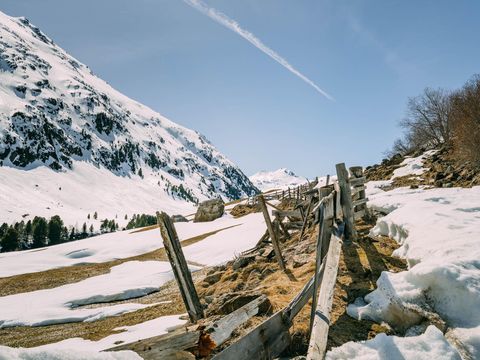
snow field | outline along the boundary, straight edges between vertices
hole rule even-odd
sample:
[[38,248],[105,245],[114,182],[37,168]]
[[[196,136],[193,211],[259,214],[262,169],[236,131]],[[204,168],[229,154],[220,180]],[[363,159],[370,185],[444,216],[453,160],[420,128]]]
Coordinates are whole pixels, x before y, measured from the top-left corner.
[[[480,357],[480,277],[480,186],[469,189],[458,188],[422,190],[418,189],[399,188],[386,192],[379,190],[379,186],[386,182],[368,184],[369,207],[387,215],[378,219],[376,226],[370,231],[373,236],[384,235],[395,239],[402,245],[394,254],[407,260],[409,267],[408,271],[397,273],[383,272],[377,283],[378,288],[363,299],[358,299],[354,304],[350,304],[347,310],[350,315],[359,319],[369,319],[379,322],[385,321],[394,327],[407,328],[420,320],[422,311],[432,311],[439,314],[447,323],[451,330],[449,335],[464,345],[474,357]],[[418,311],[409,309],[417,307]]]

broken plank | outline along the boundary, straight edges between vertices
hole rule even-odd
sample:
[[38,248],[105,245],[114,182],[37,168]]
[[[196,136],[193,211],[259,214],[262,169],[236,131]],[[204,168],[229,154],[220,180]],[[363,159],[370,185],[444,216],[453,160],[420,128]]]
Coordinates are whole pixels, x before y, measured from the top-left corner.
[[248,360],[252,359],[261,360],[269,360],[278,356],[290,343],[289,324],[285,319],[282,311],[281,310],[246,335],[212,358],[212,360]]
[[312,330],[308,349],[307,360],[323,360],[326,352],[329,327],[330,325],[330,314],[332,306],[333,298],[337,275],[342,244],[342,240],[335,235],[332,235],[323,276],[318,297],[318,302],[315,310]]

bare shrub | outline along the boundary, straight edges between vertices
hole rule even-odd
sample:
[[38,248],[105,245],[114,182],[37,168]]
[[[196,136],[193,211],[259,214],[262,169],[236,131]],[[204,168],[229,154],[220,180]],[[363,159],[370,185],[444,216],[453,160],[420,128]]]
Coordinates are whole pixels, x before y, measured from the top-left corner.
[[465,84],[463,88],[451,95],[451,113],[453,133],[453,146],[455,154],[460,160],[469,161],[480,167],[480,76],[476,75]]

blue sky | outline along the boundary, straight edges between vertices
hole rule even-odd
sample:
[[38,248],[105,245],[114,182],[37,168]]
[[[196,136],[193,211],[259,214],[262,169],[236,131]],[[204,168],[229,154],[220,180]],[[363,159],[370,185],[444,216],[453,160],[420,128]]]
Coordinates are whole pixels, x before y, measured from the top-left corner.
[[472,74],[480,72],[480,49],[478,45],[480,2],[463,0],[455,1],[431,0],[427,1],[265,0],[204,0],[209,5],[224,13],[254,34],[335,99],[330,101],[242,38],[179,0],[88,0],[76,1],[54,0],[0,0],[0,10],[12,16],[26,16],[62,47],[123,93],[151,107],[176,122],[201,132],[248,174],[284,167],[309,177],[333,172],[336,161],[365,166],[379,161],[400,132],[397,123],[404,115],[407,98],[418,94],[427,87],[459,88]]

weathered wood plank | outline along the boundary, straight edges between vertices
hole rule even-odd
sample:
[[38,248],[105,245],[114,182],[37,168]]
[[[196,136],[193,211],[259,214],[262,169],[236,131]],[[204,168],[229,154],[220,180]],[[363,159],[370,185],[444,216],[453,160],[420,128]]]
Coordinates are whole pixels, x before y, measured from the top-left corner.
[[333,296],[335,286],[342,243],[341,239],[332,234],[323,277],[318,297],[318,303],[316,307],[308,350],[307,360],[323,360],[325,355],[327,344],[328,332],[330,324],[330,314],[332,306]]
[[366,189],[366,187],[362,185],[361,186],[353,187],[351,191],[352,191],[352,196],[357,193],[361,193],[359,192],[367,190]]
[[107,351],[115,351],[130,350],[135,352],[140,355],[144,359],[155,359],[157,355],[166,350],[175,349],[179,351],[195,347],[198,343],[201,331],[197,329],[196,330],[190,329],[188,332],[187,329],[178,329],[176,331],[146,339],[140,340],[136,342],[117,346],[106,350]]
[[191,321],[193,323],[204,316],[203,309],[197,293],[186,261],[173,223],[169,215],[164,212],[161,213],[157,212],[157,220],[164,245],[165,250],[169,259],[171,265],[184,302]]
[[[283,311],[291,322],[295,317],[306,304],[312,296],[313,292],[313,288],[315,280],[315,274],[310,279],[304,286],[301,290],[290,303]],[[321,283],[323,276],[325,259],[323,259],[320,267],[317,273],[317,282]]]
[[284,218],[282,217],[289,217],[302,218],[302,214],[301,214],[300,210],[283,210],[281,211],[277,210],[273,210],[272,212],[273,216]]
[[281,269],[284,270],[286,269],[284,261],[281,252],[279,241],[276,234],[271,221],[265,201],[262,195],[258,195],[258,200],[262,210],[264,217],[272,242],[275,251],[275,255]]
[[368,200],[368,198],[362,198],[364,199],[360,199],[353,202],[352,205],[354,207],[361,205],[366,204]]
[[231,345],[223,351],[212,358],[212,360],[249,360],[253,359],[264,360],[269,360],[274,358],[280,354],[290,343],[289,326],[288,321],[284,316],[281,310],[271,317],[235,343]]
[[336,168],[338,181],[340,187],[340,191],[341,201],[344,219],[345,225],[345,236],[347,240],[353,240],[356,236],[356,231],[354,225],[353,211],[351,189],[349,181],[348,171],[347,171],[344,163],[339,163],[341,164],[336,164]]
[[366,178],[362,176],[363,177],[357,178],[353,178],[355,177],[350,178],[350,185],[353,186],[364,185],[366,181]]
[[236,310],[222,318],[210,326],[206,328],[206,332],[210,334],[210,338],[215,342],[216,346],[219,346],[225,342],[231,335],[234,330],[251,318],[259,313],[260,308],[269,304],[268,299],[264,294],[256,299]]

